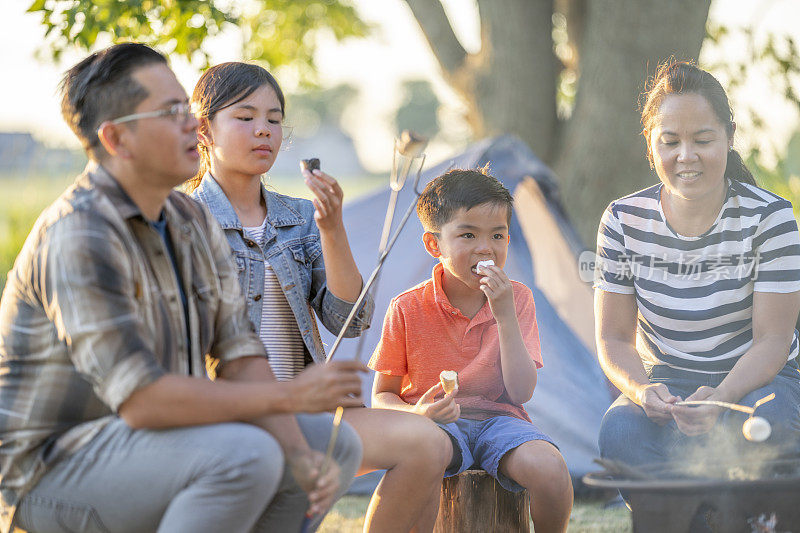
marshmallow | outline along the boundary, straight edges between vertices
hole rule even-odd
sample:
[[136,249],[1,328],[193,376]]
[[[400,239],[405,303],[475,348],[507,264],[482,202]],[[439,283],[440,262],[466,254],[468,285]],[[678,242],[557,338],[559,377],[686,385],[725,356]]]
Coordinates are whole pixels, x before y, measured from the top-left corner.
[[488,260],[484,260],[478,261],[477,265],[476,266],[476,271],[480,274],[482,270],[486,270],[482,267],[494,266],[494,261],[490,259]]
[[457,375],[456,371],[449,370],[445,370],[440,373],[440,379],[443,389],[446,394],[450,393],[457,388],[458,384]]
[[747,440],[757,442],[763,442],[771,435],[771,426],[767,420],[761,417],[756,416],[752,416],[745,421],[742,430],[744,435]]
[[308,159],[304,159],[300,161],[301,170],[307,170],[311,172],[314,170],[320,169],[320,160],[317,158],[312,158]]

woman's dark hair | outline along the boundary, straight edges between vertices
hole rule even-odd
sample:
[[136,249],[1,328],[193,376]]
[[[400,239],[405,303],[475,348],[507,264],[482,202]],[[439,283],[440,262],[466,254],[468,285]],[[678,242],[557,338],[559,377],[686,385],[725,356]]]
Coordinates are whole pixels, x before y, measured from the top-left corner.
[[[205,118],[209,123],[220,110],[224,109],[241,101],[249,96],[260,87],[269,86],[276,92],[280,105],[281,111],[285,116],[285,97],[277,81],[266,69],[254,64],[239,62],[227,62],[209,68],[201,77],[194,89],[191,100],[193,107],[198,118]],[[201,157],[201,164],[198,173],[186,183],[189,191],[196,189],[210,166],[210,157],[205,146],[198,144]],[[201,121],[201,130],[205,127]]]
[[[665,97],[671,94],[697,94],[705,98],[730,137],[734,131],[733,114],[725,91],[717,79],[709,73],[690,63],[677,61],[670,59],[660,65],[655,75],[648,85],[647,90],[643,95],[644,101],[642,108],[641,120],[643,128],[642,133],[645,139],[648,160],[653,163],[650,142],[653,121],[657,115]],[[756,185],[755,179],[745,165],[741,157],[736,150],[730,149],[727,157],[726,176],[735,180]]]
[[166,64],[167,60],[162,54],[140,43],[121,43],[91,54],[66,72],[59,87],[62,97],[61,107],[63,117],[80,141],[89,156],[95,160],[101,160],[107,155],[98,138],[97,130],[104,121],[114,119],[132,113],[139,104],[149,96],[148,91],[133,79],[131,75],[136,69],[152,64]]
[[449,222],[461,208],[468,210],[476,206],[484,204],[491,204],[507,210],[507,223],[510,223],[513,206],[513,196],[499,180],[488,174],[488,165],[482,169],[453,169],[429,182],[421,194],[417,203],[416,210],[425,231],[435,233],[440,231],[443,225]]

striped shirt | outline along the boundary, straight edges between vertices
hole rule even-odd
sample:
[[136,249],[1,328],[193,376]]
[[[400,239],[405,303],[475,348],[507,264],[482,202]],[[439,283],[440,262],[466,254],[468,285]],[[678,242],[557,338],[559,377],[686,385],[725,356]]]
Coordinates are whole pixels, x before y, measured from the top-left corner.
[[[635,295],[638,309],[636,344],[645,366],[662,365],[704,373],[727,373],[753,343],[752,314],[754,292],[786,293],[800,290],[800,235],[790,202],[758,187],[729,179],[726,198],[717,218],[708,231],[696,238],[678,235],[666,221],[660,200],[662,183],[610,203],[604,214],[598,231],[597,246],[598,263],[594,287],[609,292]],[[796,330],[786,360],[798,355],[798,335]]]
[[229,246],[220,227],[206,209],[180,192],[171,192],[163,209],[187,301],[189,321],[187,325],[175,271],[164,241],[114,179],[101,167],[92,164],[37,220],[10,273],[0,303],[0,532],[7,533],[19,500],[58,459],[79,449],[115,417],[118,409],[133,392],[168,373],[205,376],[205,355],[224,363],[239,357],[265,354],[247,316]]
[[[272,267],[265,260],[264,284],[262,302],[261,322],[258,328],[259,336],[267,352],[269,361],[273,372],[278,380],[285,381],[296,377],[305,367],[305,354],[304,343],[297,322],[279,281]],[[267,218],[257,227],[243,227],[246,234],[261,246],[265,246],[264,238],[266,230]]]

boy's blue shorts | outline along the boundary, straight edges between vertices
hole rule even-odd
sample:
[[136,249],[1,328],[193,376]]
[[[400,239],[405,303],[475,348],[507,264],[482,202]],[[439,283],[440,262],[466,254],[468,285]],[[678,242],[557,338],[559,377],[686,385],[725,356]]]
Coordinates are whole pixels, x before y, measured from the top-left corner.
[[540,440],[556,445],[550,438],[530,422],[510,416],[497,416],[482,420],[475,420],[460,418],[454,423],[438,424],[450,437],[454,447],[454,457],[450,467],[445,473],[445,477],[456,475],[473,467],[481,468],[493,477],[506,489],[513,492],[521,491],[525,488],[499,472],[499,463],[506,453],[526,442]]

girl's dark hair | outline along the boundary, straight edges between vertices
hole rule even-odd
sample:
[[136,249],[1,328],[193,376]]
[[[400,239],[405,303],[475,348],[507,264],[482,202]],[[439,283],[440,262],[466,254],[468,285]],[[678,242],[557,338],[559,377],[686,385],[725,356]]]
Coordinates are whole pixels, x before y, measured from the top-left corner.
[[[239,62],[227,62],[209,68],[201,77],[194,89],[191,100],[192,105],[198,118],[206,118],[209,123],[219,111],[237,103],[248,97],[259,88],[268,85],[276,92],[280,105],[281,111],[285,116],[285,97],[278,83],[272,75],[264,68],[254,64]],[[201,164],[198,173],[187,182],[186,186],[189,191],[196,189],[210,166],[210,157],[205,146],[198,144],[198,149],[201,156]],[[200,130],[205,127],[201,121]]]
[[510,223],[513,206],[513,196],[499,180],[488,174],[488,166],[482,169],[453,169],[431,181],[425,188],[419,198],[416,208],[417,213],[425,231],[435,233],[440,231],[442,226],[450,221],[459,209],[470,209],[481,204],[491,204],[507,209],[507,223]]
[[[644,94],[644,102],[642,106],[641,122],[643,127],[642,134],[646,141],[647,156],[652,166],[653,160],[650,145],[650,137],[654,120],[666,96],[672,94],[697,94],[705,98],[730,137],[734,131],[733,114],[725,91],[717,79],[709,73],[688,62],[679,62],[671,58],[660,65],[655,75],[648,85],[647,90]],[[736,150],[730,149],[727,157],[726,176],[735,180],[756,185],[755,179],[745,165],[741,157]]]
[[104,121],[118,118],[133,112],[139,104],[149,96],[148,91],[131,76],[137,69],[153,64],[168,64],[165,56],[143,44],[137,43],[121,43],[91,54],[66,72],[60,84],[62,115],[83,146],[90,158],[100,161],[107,155],[98,138],[97,130]]

